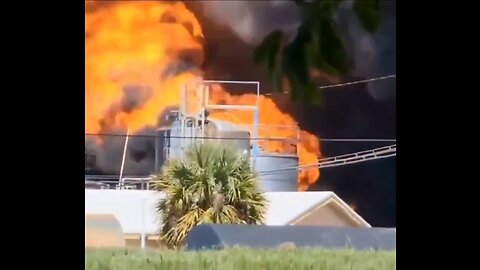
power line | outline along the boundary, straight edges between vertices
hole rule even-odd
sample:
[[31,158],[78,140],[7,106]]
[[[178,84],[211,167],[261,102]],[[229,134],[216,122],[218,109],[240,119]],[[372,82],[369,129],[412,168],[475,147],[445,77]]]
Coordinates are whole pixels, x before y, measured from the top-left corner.
[[347,165],[362,162],[373,160],[386,158],[396,156],[396,144],[392,145],[359,152],[341,155],[320,159],[317,163],[300,165],[296,166],[286,167],[269,171],[265,171],[259,172],[259,175],[266,175],[270,174],[284,171],[299,170],[307,169],[316,167],[319,168],[331,167]]
[[[195,139],[228,140],[254,140],[277,141],[293,141],[298,140],[297,138],[275,137],[258,137],[254,138],[238,137],[227,137],[197,136],[172,136],[158,135],[138,134],[133,135],[128,135],[129,137],[152,138],[163,138],[186,139]],[[358,138],[319,138],[319,141],[330,142],[396,142],[396,139],[378,138],[370,138],[366,139]],[[100,133],[85,133],[85,136],[94,136],[103,137],[101,136],[110,137],[126,137],[126,134]]]
[[[317,163],[293,166],[273,170],[257,172],[259,176],[272,175],[283,172],[295,170],[296,171],[312,168],[323,168],[341,166],[374,160],[383,159],[396,156],[396,144],[387,146],[358,152],[320,159]],[[98,176],[90,175],[85,175],[85,179],[92,180],[102,180],[99,182],[108,183],[118,183],[118,176],[114,175],[96,175]],[[122,178],[123,181],[131,181],[140,183],[149,181],[152,177],[137,177],[131,176]]]
[[[330,85],[316,87],[319,89],[325,89],[339,87],[345,86],[358,84],[371,82],[374,81],[383,80],[387,79],[396,78],[396,74],[392,74],[392,75],[385,76],[368,79],[354,81],[350,82],[336,84]],[[273,93],[266,93],[265,96],[269,96],[273,95]],[[290,93],[287,91],[280,92],[284,94]]]
[[332,164],[322,164],[324,163],[315,164],[315,166],[307,167],[300,167],[284,168],[276,170],[274,170],[259,172],[259,176],[273,175],[275,174],[282,173],[288,171],[298,170],[299,171],[307,169],[311,169],[316,167],[319,168],[324,168],[341,166],[364,162],[368,161],[375,160],[383,159],[396,156],[396,152],[391,154],[381,156],[373,157],[372,157],[361,159],[348,161],[340,162]]
[[396,142],[396,139],[391,139],[381,138],[375,139],[377,138],[370,139],[352,138],[347,138],[343,139],[339,138],[338,139],[332,138],[321,138],[318,140],[326,142]]
[[[186,139],[195,139],[228,140],[255,140],[278,141],[291,141],[298,140],[297,138],[273,137],[258,137],[254,138],[248,137],[224,137],[202,136],[175,136],[155,135],[139,134],[134,135],[127,135],[130,137],[156,138],[163,138]],[[85,133],[85,136],[90,136],[121,137],[126,137],[126,134],[121,134],[99,133]]]
[[396,78],[396,74],[392,74],[394,75],[391,75],[380,77],[362,80],[355,81],[344,83],[337,84],[324,86],[319,86],[318,89],[325,89],[329,88],[340,87],[344,86],[357,84],[364,83],[381,80],[393,78]]
[[318,163],[324,162],[328,162],[337,159],[344,158],[357,157],[370,154],[381,154],[387,152],[396,152],[396,143],[392,145],[386,146],[357,152],[347,154],[337,155],[339,156],[330,157],[319,159]]

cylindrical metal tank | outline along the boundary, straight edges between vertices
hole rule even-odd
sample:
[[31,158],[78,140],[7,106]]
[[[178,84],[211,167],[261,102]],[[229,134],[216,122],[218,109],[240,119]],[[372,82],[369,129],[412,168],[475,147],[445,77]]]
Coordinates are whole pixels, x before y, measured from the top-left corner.
[[215,120],[209,122],[206,128],[205,136],[222,144],[230,144],[236,147],[241,151],[249,155],[250,153],[250,132],[232,124],[224,121]]
[[[180,158],[184,150],[192,143],[201,139],[201,137],[197,138],[200,134],[199,127],[195,127],[187,124],[182,134],[182,130],[180,121],[174,121],[168,129],[159,130],[158,133],[156,145],[156,171],[158,171],[164,161],[170,158]],[[230,123],[221,121],[209,121],[205,126],[205,141],[213,141],[225,144],[233,144],[243,152],[250,153],[250,135],[248,131],[240,129]]]
[[85,214],[85,247],[98,247],[121,248],[125,248],[125,238],[120,224],[118,220],[113,215],[105,214]]
[[[286,170],[274,171],[282,168],[298,166],[298,155],[280,154],[265,152],[261,152],[255,163],[255,170],[260,173],[260,187],[266,192],[297,191],[297,182],[298,174],[297,170]],[[267,172],[265,174],[261,172]]]
[[[266,151],[261,151],[254,165],[255,170],[260,173],[260,186],[265,192],[286,191],[297,191],[297,179],[298,175],[296,170],[283,171],[274,171],[282,168],[298,166],[298,156],[295,154],[285,154],[273,153]],[[157,144],[157,171],[167,158],[180,158],[185,148],[193,142],[201,138],[196,139],[192,138],[200,135],[198,128],[196,129],[191,125],[187,125],[182,133],[181,124],[179,120],[172,123],[170,129],[162,131],[163,138],[158,138],[162,142]],[[251,156],[250,136],[250,132],[238,126],[228,122],[210,119],[205,126],[205,137],[210,138],[220,138],[215,140],[225,144],[230,143],[235,144],[241,151],[246,153]],[[183,140],[182,137],[188,137]],[[264,174],[260,172],[269,172]]]

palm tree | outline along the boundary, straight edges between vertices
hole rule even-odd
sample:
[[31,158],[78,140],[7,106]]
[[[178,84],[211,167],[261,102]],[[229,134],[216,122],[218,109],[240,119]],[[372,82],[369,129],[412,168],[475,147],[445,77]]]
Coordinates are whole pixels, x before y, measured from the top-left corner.
[[[343,0],[293,0],[300,9],[303,17],[301,24],[298,26],[296,35],[291,39],[282,30],[276,30],[267,35],[262,42],[255,48],[254,61],[266,67],[269,79],[275,91],[284,91],[284,78],[288,82],[292,99],[306,101],[321,102],[320,94],[313,79],[312,70],[320,70],[329,75],[340,76],[348,73],[351,60],[346,48],[337,23],[335,19],[336,14]],[[353,9],[360,23],[364,29],[371,33],[375,32],[379,26],[381,18],[381,2],[388,2],[377,0],[354,0]]]
[[203,223],[258,224],[262,224],[265,212],[265,206],[266,200],[257,183],[257,176],[251,168],[248,156],[242,155],[238,149],[230,146],[224,146],[214,143],[206,143],[202,144],[192,144],[187,150],[182,159],[171,159],[163,167],[161,172],[154,176],[154,188],[158,191],[165,193],[165,197],[158,202],[156,211],[161,220],[162,227],[160,234],[162,240],[168,247],[175,248],[180,247],[189,231],[196,225]]

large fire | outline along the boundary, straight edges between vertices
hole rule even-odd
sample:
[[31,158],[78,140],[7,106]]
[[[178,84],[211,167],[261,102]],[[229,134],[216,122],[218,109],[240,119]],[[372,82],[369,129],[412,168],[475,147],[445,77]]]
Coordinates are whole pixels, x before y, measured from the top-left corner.
[[[180,100],[180,90],[183,85],[201,76],[202,72],[199,68],[203,61],[202,29],[194,14],[187,9],[182,2],[155,2],[151,1],[139,2],[102,2],[86,1],[85,52],[85,95],[86,99],[85,122],[86,133],[99,133],[109,128],[128,128],[132,134],[147,126],[157,125],[158,116],[168,107],[178,105]],[[272,99],[262,96],[260,100],[259,125],[272,125],[293,126],[297,125],[296,121],[289,115],[280,111]],[[300,142],[297,149],[300,164],[316,163],[321,154],[318,140],[315,136],[304,131],[300,131]],[[225,104],[254,104],[256,95],[233,95],[224,90],[220,85],[214,85],[210,94],[210,101]],[[226,119],[240,124],[251,125],[253,117],[250,112],[233,112],[234,116],[219,112],[211,114],[211,118]],[[319,169],[311,169],[300,173],[298,179],[298,190],[305,190],[319,179]],[[261,128],[258,135],[262,138],[271,137],[296,137],[296,130],[285,128]],[[271,151],[286,151],[288,147],[292,147],[290,142],[273,141],[263,146]],[[127,107],[125,100],[128,95],[134,96]],[[132,86],[133,91],[126,91],[126,86]]]

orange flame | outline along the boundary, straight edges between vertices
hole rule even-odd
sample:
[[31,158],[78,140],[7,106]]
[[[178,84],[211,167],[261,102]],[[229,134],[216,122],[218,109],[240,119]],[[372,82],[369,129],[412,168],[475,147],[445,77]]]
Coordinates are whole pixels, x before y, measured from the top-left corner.
[[[104,2],[86,1],[85,25],[85,95],[86,99],[85,122],[86,133],[100,133],[103,126],[128,128],[133,133],[149,125],[156,125],[158,116],[165,108],[179,104],[181,86],[202,76],[202,71],[197,68],[203,63],[202,28],[192,12],[188,10],[182,2],[155,2],[151,1],[139,2]],[[298,132],[293,129],[282,129],[271,128],[259,130],[258,137],[301,137],[297,150],[300,164],[316,163],[321,156],[319,141],[315,136],[305,131]],[[122,88],[126,85],[139,83],[150,86],[153,90],[146,100],[128,112],[119,110],[111,115],[112,106],[120,103],[123,95]],[[259,118],[260,125],[297,125],[296,121],[288,114],[281,112],[272,99],[262,96],[259,102],[260,111]],[[254,104],[256,95],[231,95],[218,85],[214,85],[210,97],[211,103],[234,104]],[[252,114],[248,112],[233,112],[234,116],[215,111],[211,118],[227,119],[238,124],[252,124]],[[309,169],[299,173],[298,182],[298,189],[304,191],[319,178],[319,169]],[[283,141],[273,141],[262,145],[266,150],[277,152],[291,151],[291,143]],[[187,59],[190,66],[181,72],[175,72],[179,58]]]

